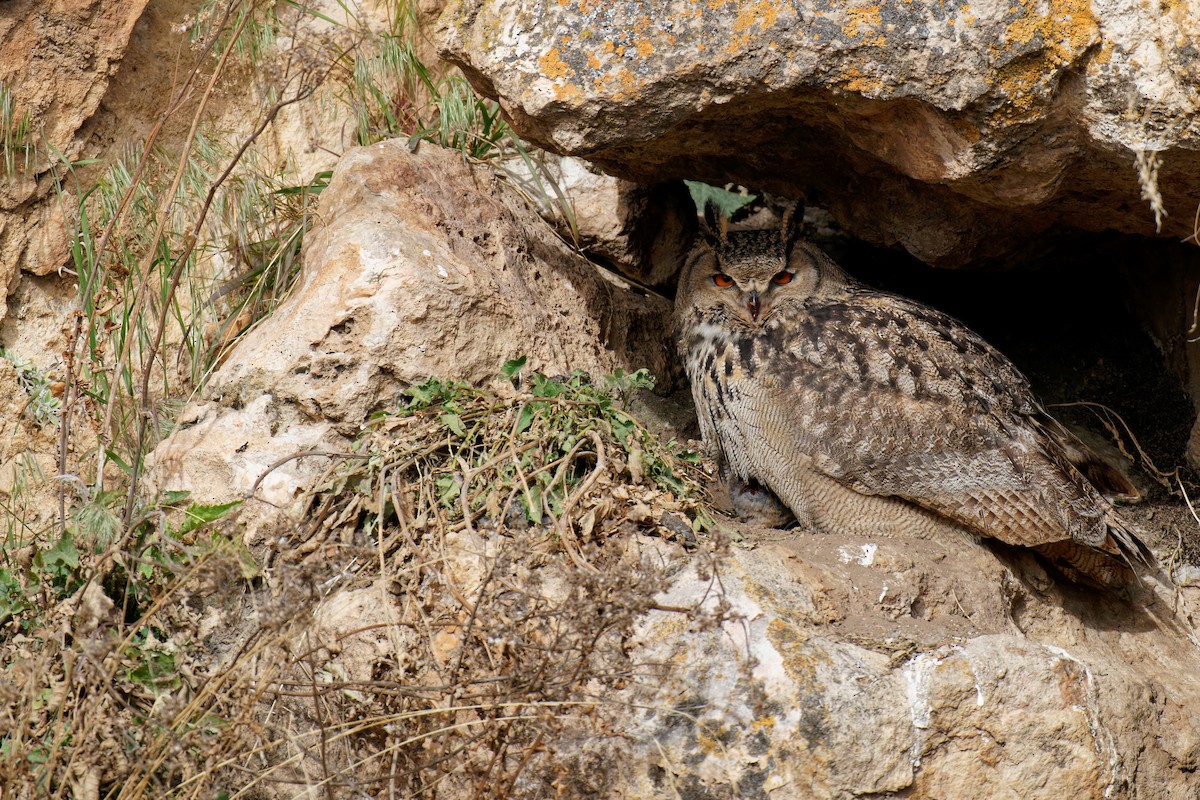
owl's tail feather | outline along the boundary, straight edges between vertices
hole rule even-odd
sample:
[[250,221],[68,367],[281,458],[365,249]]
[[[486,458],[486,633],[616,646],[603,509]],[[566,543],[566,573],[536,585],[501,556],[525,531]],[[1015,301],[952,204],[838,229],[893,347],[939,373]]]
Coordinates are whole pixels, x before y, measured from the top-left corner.
[[1119,557],[1127,564],[1132,567],[1135,563],[1153,569],[1158,569],[1158,561],[1147,545],[1114,513],[1110,513],[1106,520],[1109,541],[1115,545]]
[[1141,584],[1135,565],[1157,570],[1157,560],[1147,546],[1114,514],[1107,519],[1107,536],[1103,547],[1097,548],[1068,539],[1039,545],[1035,549],[1044,556],[1069,579],[1075,582],[1099,588],[1112,589]]

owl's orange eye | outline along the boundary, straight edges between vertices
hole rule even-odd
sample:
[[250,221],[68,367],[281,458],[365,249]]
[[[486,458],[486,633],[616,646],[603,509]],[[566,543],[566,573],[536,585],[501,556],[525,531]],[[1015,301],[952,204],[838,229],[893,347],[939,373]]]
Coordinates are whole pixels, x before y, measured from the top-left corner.
[[793,278],[793,274],[785,270],[779,272],[772,277],[772,283],[779,285],[785,285],[791,282]]
[[713,276],[713,281],[716,286],[723,288],[733,287],[734,281],[729,275],[722,273],[718,273]]

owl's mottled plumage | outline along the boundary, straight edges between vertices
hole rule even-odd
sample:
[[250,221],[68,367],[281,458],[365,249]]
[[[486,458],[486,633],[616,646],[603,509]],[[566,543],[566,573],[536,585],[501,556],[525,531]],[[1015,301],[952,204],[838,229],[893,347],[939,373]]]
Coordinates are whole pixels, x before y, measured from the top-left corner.
[[1133,562],[1152,563],[1152,556],[1102,493],[1136,494],[1136,490],[1048,414],[1032,394],[1027,380],[1008,359],[952,317],[907,299],[867,288],[847,276],[820,249],[799,239],[790,213],[781,230],[714,233],[692,251],[681,276],[676,304],[676,324],[704,438],[729,480],[760,483],[775,493],[807,529],[873,534],[978,535],[1038,550],[1068,576],[1089,583],[1116,587],[1136,580]]

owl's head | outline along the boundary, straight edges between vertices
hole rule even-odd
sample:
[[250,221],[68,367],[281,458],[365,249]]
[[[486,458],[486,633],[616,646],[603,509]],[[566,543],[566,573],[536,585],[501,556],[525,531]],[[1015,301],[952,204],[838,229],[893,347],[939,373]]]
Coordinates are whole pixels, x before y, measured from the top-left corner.
[[847,277],[821,250],[799,238],[802,209],[795,203],[784,215],[780,229],[728,231],[726,220],[710,207],[706,210],[707,225],[702,230],[702,236],[689,255],[681,274],[676,303],[679,314],[694,307],[707,320],[737,327],[757,328],[762,326],[776,313],[814,297],[841,291],[847,286]]

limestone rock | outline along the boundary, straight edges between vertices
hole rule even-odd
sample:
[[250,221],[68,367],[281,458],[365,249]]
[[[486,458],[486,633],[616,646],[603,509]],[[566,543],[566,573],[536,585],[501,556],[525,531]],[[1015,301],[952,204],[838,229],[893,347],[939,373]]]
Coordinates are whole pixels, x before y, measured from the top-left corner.
[[[580,246],[592,258],[611,265],[627,276],[649,286],[662,287],[671,283],[680,268],[696,232],[696,209],[685,187],[679,182],[645,186],[600,173],[580,159],[544,153],[542,159],[549,177],[569,201]],[[570,221],[564,219],[560,209],[546,206],[538,200],[539,211],[561,231],[565,238],[571,236]],[[509,167],[524,172],[523,163]],[[526,191],[531,197],[537,192]]]
[[[168,488],[187,488],[210,502],[242,496],[273,462],[305,449],[337,449],[356,434],[370,412],[395,399],[401,390],[432,375],[477,383],[495,378],[505,360],[525,354],[529,368],[557,376],[579,369],[594,375],[646,367],[668,387],[671,379],[668,301],[621,288],[559,240],[530,207],[485,168],[468,167],[458,153],[427,145],[411,154],[402,141],[389,141],[346,153],[321,199],[318,216],[323,222],[308,235],[300,284],[268,322],[241,340],[209,382],[205,400],[186,413],[178,432],[160,446],[154,457],[158,478]],[[260,490],[269,489],[269,501],[280,505],[302,488],[305,475],[326,465],[310,460],[283,465]]]
[[37,217],[29,223],[29,238],[23,254],[22,267],[28,273],[39,276],[46,276],[66,264],[70,258],[71,236],[74,229],[74,216],[77,206],[73,193],[65,191],[55,201],[38,203],[34,208]]
[[96,110],[129,42],[130,35],[147,1],[123,2],[116,0],[64,0],[49,4],[17,0],[6,4],[0,19],[0,43],[4,56],[0,61],[0,79],[13,92],[15,109],[36,121],[39,135],[69,158],[77,154],[72,138],[81,126]]
[[95,113],[130,41],[131,33],[146,4],[146,0],[68,0],[45,4],[34,0],[12,0],[0,8],[0,83],[10,91],[16,119],[26,116],[32,121],[28,139],[16,154],[13,173],[0,164],[0,290],[12,291],[21,266],[43,275],[70,255],[61,212],[54,204],[53,183],[42,174],[48,169],[46,144],[68,159],[79,157],[83,144],[77,133]]
[[[1200,680],[1193,667],[1198,646],[1183,630],[1193,627],[1200,590],[1185,587],[1177,600],[1156,584],[1133,601],[1054,583],[1028,554],[995,553],[973,542],[866,538],[746,529],[744,543],[714,560],[639,534],[605,546],[627,549],[672,575],[653,609],[621,644],[628,679],[588,686],[581,695],[585,713],[564,715],[564,727],[523,766],[511,797],[600,797],[624,800],[689,797],[727,800],[827,800],[863,797],[1094,799],[1192,797],[1199,788],[1200,739],[1190,718],[1200,699]],[[332,594],[315,615],[316,626],[297,647],[307,653],[325,646],[319,669],[337,679],[370,682],[398,656],[417,684],[434,679],[463,641],[452,624],[433,640],[432,663],[413,662],[412,626],[398,623],[408,599],[377,585]],[[502,535],[483,541],[464,535],[446,538],[439,552],[450,580],[472,601],[483,591]],[[573,590],[558,560],[538,566],[539,580],[505,562],[529,606],[560,609]],[[613,561],[601,568],[628,576],[629,563]],[[452,776],[444,786],[446,797],[480,796],[454,789]]]
[[[676,182],[647,187],[619,179],[615,185],[602,192],[582,194],[576,201],[577,215],[589,220],[588,236],[583,243],[588,253],[611,261],[625,274],[649,286],[664,287],[672,284],[692,243],[697,227],[697,218],[695,208],[683,184]],[[602,227],[594,223],[603,219],[608,223]]]
[[879,244],[900,244],[929,263],[956,265],[1002,250],[1057,223],[1095,230],[1153,233],[1156,226],[1138,178],[1137,153],[1162,158],[1157,184],[1167,211],[1164,233],[1189,235],[1195,202],[1190,189],[1200,175],[1200,132],[1195,121],[1197,62],[1192,55],[1200,39],[1195,9],[1104,0],[935,5],[894,1],[879,4],[701,3],[547,3],[453,0],[441,16],[437,35],[444,57],[461,66],[478,90],[498,99],[520,134],[556,152],[581,156],[616,175],[647,184],[683,177],[718,183],[733,180],[792,197],[804,194],[829,206],[849,232]]
[[1200,702],[1200,681],[1191,668],[1197,647],[1164,619],[1178,619],[1167,595],[1144,608],[1125,599],[1088,595],[1047,581],[1033,561],[1008,561],[971,542],[948,543],[891,539],[872,541],[792,532],[774,543],[760,539],[757,550],[734,549],[715,580],[684,568],[661,601],[666,607],[690,607],[721,591],[732,612],[722,626],[698,631],[679,613],[653,612],[647,619],[634,660],[676,666],[649,697],[624,697],[633,708],[622,729],[635,742],[607,796],[804,799],[905,795],[924,797],[1120,798],[1190,796],[1200,785],[1189,766],[1200,754],[1200,739],[1176,721]]
[[271,391],[278,399],[297,403],[308,417],[346,423],[354,431],[372,409],[409,383],[436,375],[477,382],[494,378],[505,360],[525,354],[530,368],[561,375],[576,369],[595,374],[644,367],[669,380],[669,304],[661,298],[642,298],[607,281],[603,273],[566,247],[528,207],[485,169],[472,170],[457,153],[426,145],[413,155],[400,140],[351,150],[342,160],[317,210],[324,223],[308,235],[303,275],[292,297],[272,316],[271,324],[238,345],[209,385],[210,397],[247,398]]
[[265,503],[271,508],[284,508],[316,479],[329,462],[325,457],[291,458],[299,453],[339,450],[345,441],[330,431],[328,424],[280,424],[281,418],[289,419],[288,408],[281,409],[273,395],[263,394],[239,408],[230,409],[215,403],[197,403],[187,408],[180,416],[176,429],[151,455],[149,461],[150,477],[164,487],[190,492],[195,502],[217,504],[252,495],[254,504]]

